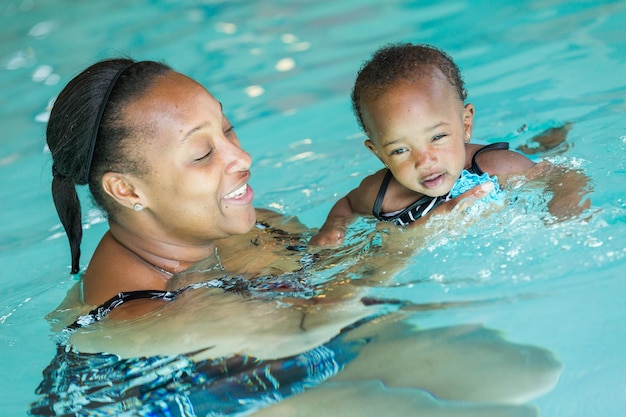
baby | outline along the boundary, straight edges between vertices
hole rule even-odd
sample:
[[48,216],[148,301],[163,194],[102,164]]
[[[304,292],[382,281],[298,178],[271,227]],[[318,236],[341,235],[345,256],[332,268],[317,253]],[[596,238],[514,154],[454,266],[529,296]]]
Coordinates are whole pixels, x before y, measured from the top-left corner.
[[[364,144],[386,167],[364,178],[358,187],[339,200],[331,210],[326,221],[317,234],[310,241],[311,245],[328,246],[337,245],[343,242],[346,227],[354,215],[373,215],[379,220],[392,222],[400,226],[410,226],[443,202],[454,197],[468,188],[451,193],[457,180],[462,179],[464,184],[476,184],[486,181],[494,181],[493,198],[507,177],[521,175],[531,178],[545,175],[550,169],[535,163],[522,154],[508,149],[508,143],[500,142],[485,146],[469,143],[472,135],[475,110],[473,105],[465,102],[467,96],[458,67],[446,53],[431,46],[408,44],[394,44],[378,50],[359,72],[352,93],[353,107],[359,123],[368,138]],[[580,202],[580,182],[577,176],[575,185],[565,184],[566,190],[551,190],[574,193]]]

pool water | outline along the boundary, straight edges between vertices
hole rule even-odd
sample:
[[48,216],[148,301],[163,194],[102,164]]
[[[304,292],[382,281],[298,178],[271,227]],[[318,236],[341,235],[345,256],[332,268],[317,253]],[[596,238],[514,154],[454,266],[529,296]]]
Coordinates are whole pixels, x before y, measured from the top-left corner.
[[[223,104],[244,146],[254,157],[252,182],[257,205],[299,217],[309,227],[319,227],[334,202],[380,165],[362,145],[363,138],[350,110],[349,93],[358,67],[378,47],[393,40],[432,43],[447,51],[460,66],[476,113],[474,142],[510,141],[513,148],[528,143],[533,134],[557,123],[574,122],[565,148],[559,154],[538,155],[569,166],[582,168],[593,182],[592,209],[583,217],[555,223],[547,220],[534,195],[518,191],[520,203],[467,228],[435,235],[393,280],[369,283],[380,298],[400,299],[416,307],[411,320],[421,328],[480,323],[503,334],[511,341],[539,346],[554,352],[565,366],[555,389],[531,402],[545,416],[622,416],[626,405],[624,376],[626,236],[626,8],[624,1],[569,2],[565,1],[430,1],[183,1],[151,0],[92,2],[6,0],[0,6],[0,118],[4,132],[0,137],[0,264],[3,301],[0,305],[0,366],[4,370],[0,386],[0,409],[3,416],[25,415],[42,373],[56,352],[46,315],[58,305],[75,281],[69,274],[69,250],[50,197],[50,159],[45,149],[44,130],[50,102],[70,78],[93,61],[125,53],[137,59],[162,60],[203,83]],[[101,215],[93,209],[85,214],[84,260],[89,258],[106,227]],[[446,308],[417,308],[443,304]]]

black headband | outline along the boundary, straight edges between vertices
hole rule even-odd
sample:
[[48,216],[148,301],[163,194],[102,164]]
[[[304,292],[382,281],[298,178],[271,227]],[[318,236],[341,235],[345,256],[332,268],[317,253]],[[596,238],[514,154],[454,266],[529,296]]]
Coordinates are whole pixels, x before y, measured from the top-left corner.
[[93,156],[102,118],[109,100],[111,94],[118,80],[125,71],[136,63],[132,62],[120,68],[112,79],[100,105],[99,110],[94,125],[91,138],[89,151],[85,166],[84,183],[88,185]]

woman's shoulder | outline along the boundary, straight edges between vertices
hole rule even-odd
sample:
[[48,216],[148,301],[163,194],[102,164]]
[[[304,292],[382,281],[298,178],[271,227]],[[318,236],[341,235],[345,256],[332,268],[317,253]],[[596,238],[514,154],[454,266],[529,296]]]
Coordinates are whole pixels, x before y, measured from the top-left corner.
[[159,273],[128,250],[112,237],[111,233],[107,232],[102,238],[91,259],[83,278],[84,303],[91,305],[100,305],[119,293],[140,290],[160,290],[164,289],[167,281]]
[[73,322],[77,317],[87,313],[93,307],[84,303],[83,295],[82,278],[72,286],[59,306],[46,316],[47,321],[50,323],[52,331],[56,332],[60,332]]

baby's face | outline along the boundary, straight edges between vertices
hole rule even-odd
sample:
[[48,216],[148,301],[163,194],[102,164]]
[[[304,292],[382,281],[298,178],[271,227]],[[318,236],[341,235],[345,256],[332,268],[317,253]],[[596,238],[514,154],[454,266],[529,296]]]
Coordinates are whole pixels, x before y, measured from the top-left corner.
[[447,194],[467,164],[465,146],[471,136],[474,110],[471,103],[464,107],[453,88],[443,76],[443,75],[424,77],[414,82],[400,82],[372,100],[362,102],[362,118],[370,139],[365,144],[392,172],[397,181],[408,189],[429,196],[438,196]]

